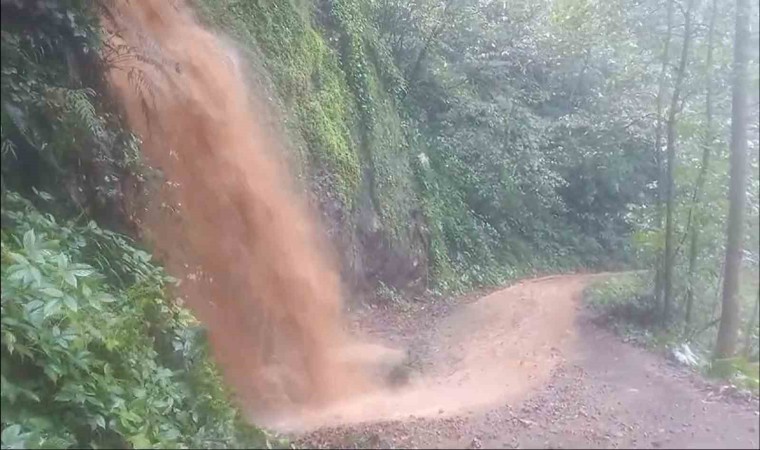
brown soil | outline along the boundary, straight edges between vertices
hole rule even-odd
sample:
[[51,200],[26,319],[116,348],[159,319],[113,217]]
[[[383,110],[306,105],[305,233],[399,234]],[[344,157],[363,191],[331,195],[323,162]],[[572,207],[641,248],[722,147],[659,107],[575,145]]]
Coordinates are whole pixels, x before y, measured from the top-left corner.
[[668,448],[758,448],[758,398],[735,398],[686,370],[673,365],[663,357],[618,341],[617,337],[593,324],[578,302],[584,286],[592,275],[571,275],[529,280],[474,301],[409,305],[407,311],[376,309],[357,313],[357,325],[365,335],[396,349],[407,349],[409,380],[405,387],[362,398],[280,423],[281,430],[289,430],[300,445],[310,447],[419,448],[611,448],[619,447]]

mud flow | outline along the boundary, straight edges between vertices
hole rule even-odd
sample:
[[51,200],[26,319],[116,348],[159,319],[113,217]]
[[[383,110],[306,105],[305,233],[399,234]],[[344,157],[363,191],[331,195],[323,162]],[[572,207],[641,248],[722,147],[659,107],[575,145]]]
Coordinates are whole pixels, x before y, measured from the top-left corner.
[[568,276],[530,280],[492,294],[472,303],[458,307],[435,325],[428,342],[429,349],[424,371],[408,370],[402,377],[392,376],[407,365],[405,352],[399,351],[380,351],[380,345],[364,367],[376,367],[385,376],[386,384],[371,391],[360,393],[321,408],[311,409],[271,423],[278,430],[294,432],[306,431],[326,426],[419,418],[460,416],[484,412],[495,406],[522,401],[550,378],[552,370],[563,361],[562,355],[570,352],[576,341],[574,325],[578,300],[589,277]]
[[113,64],[108,74],[113,91],[125,110],[131,129],[143,139],[142,152],[150,165],[162,173],[160,195],[135,212],[148,241],[164,259],[171,273],[182,277],[181,295],[207,329],[214,355],[242,404],[255,416],[305,405],[318,405],[368,388],[368,382],[356,365],[347,363],[344,354],[349,342],[342,329],[340,284],[334,258],[321,244],[325,239],[305,201],[295,190],[286,165],[277,157],[277,141],[259,126],[266,112],[257,110],[248,92],[239,55],[218,37],[200,26],[184,3],[161,0],[112,1],[101,17],[110,33],[106,51],[111,51]]

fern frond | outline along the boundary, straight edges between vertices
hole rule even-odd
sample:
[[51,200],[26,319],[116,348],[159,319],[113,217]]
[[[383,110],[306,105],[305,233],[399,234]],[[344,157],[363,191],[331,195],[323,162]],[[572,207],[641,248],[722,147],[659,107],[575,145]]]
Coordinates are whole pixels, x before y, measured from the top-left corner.
[[61,109],[65,112],[72,115],[79,124],[90,131],[95,137],[103,137],[105,128],[103,120],[98,114],[91,100],[97,96],[96,92],[92,88],[71,89],[58,87],[48,88],[48,94],[46,97],[46,104],[52,109]]
[[66,106],[67,110],[75,114],[81,123],[91,131],[96,136],[102,136],[104,133],[103,121],[97,113],[90,99],[96,96],[95,91],[89,88],[83,88],[85,89],[69,90],[66,93]]
[[0,154],[4,157],[9,154],[13,156],[14,159],[17,159],[17,156],[15,144],[9,139],[3,139],[1,145]]

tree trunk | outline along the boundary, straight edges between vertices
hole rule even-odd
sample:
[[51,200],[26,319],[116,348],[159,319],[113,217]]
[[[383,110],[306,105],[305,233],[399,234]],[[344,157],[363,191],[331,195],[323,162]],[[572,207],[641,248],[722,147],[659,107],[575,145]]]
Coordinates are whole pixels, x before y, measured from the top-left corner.
[[[672,29],[674,2],[673,0],[669,0],[667,6],[667,28],[661,61],[661,69],[658,87],[658,92],[656,102],[656,123],[654,147],[654,153],[657,166],[657,177],[658,183],[656,205],[656,227],[658,231],[662,229],[663,210],[662,205],[665,197],[662,154],[661,150],[662,144],[663,112],[663,99],[665,95],[670,44],[672,36]],[[663,289],[663,253],[658,246],[655,264],[655,299],[658,307],[662,305]]]
[[675,84],[670,106],[667,127],[667,145],[666,152],[667,158],[666,189],[666,218],[664,267],[663,290],[663,303],[662,324],[668,323],[672,301],[672,295],[674,256],[674,212],[675,204],[674,171],[676,160],[675,148],[676,144],[676,118],[679,100],[687,63],[691,36],[691,14],[695,0],[688,0],[687,9],[684,13],[684,35],[679,64],[677,71]]
[[708,35],[708,45],[706,67],[706,129],[700,170],[693,194],[688,222],[691,230],[689,252],[688,282],[686,304],[685,327],[689,327],[691,323],[694,299],[694,288],[695,281],[694,276],[699,250],[699,238],[701,227],[702,209],[700,203],[708,171],[711,152],[714,141],[712,103],[713,90],[711,77],[712,73],[714,38],[714,33],[717,14],[717,0],[713,0]]
[[415,84],[421,68],[422,64],[426,57],[432,42],[437,39],[447,26],[451,25],[447,21],[448,15],[453,2],[453,0],[447,0],[438,23],[427,37],[422,48],[419,53],[407,77],[407,85],[410,89]]
[[760,308],[760,290],[758,293],[757,299],[754,306],[753,311],[748,324],[745,335],[745,339],[743,352],[745,357],[748,358],[750,357],[751,347],[751,339],[753,328],[757,325],[758,315]]
[[736,23],[734,47],[734,61],[733,72],[730,174],[729,199],[730,203],[727,227],[725,272],[722,296],[722,313],[714,355],[717,360],[735,355],[739,323],[739,288],[746,195],[747,161],[748,85],[749,29],[750,5],[749,0],[736,0]]

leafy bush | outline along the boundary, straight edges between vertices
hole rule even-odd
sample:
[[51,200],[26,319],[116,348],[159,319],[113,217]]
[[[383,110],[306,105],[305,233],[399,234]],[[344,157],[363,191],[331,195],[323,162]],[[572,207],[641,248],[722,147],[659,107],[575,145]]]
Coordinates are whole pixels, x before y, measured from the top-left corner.
[[630,272],[615,275],[593,283],[587,288],[584,294],[585,301],[592,311],[596,312],[599,318],[608,322],[618,331],[625,331],[630,332],[635,329],[646,330],[657,324],[658,310],[655,300],[651,294],[652,290],[650,285],[651,275],[646,272]]
[[132,180],[142,181],[142,167],[139,157],[139,139],[123,126],[118,109],[106,96],[103,70],[113,58],[102,46],[98,12],[102,2],[91,0],[67,0],[51,2],[2,2],[3,29],[0,39],[2,69],[0,73],[0,185],[29,196],[34,188],[59,192],[60,206],[73,207],[86,212],[111,228],[124,227],[126,218],[120,204],[123,198],[122,181],[132,174]]
[[734,357],[736,358],[720,359],[713,361],[708,370],[708,374],[715,377],[731,380],[735,385],[745,388],[755,393],[760,389],[760,362],[750,362],[744,357]]
[[82,447],[247,447],[268,444],[266,434],[244,423],[240,414],[231,404],[219,374],[208,357],[203,331],[188,311],[167,297],[167,288],[173,281],[145,252],[134,247],[127,238],[99,228],[93,221],[83,227],[72,221],[60,224],[50,215],[39,212],[32,203],[9,191],[2,201],[2,289],[0,312],[2,316],[1,381],[2,448]]

